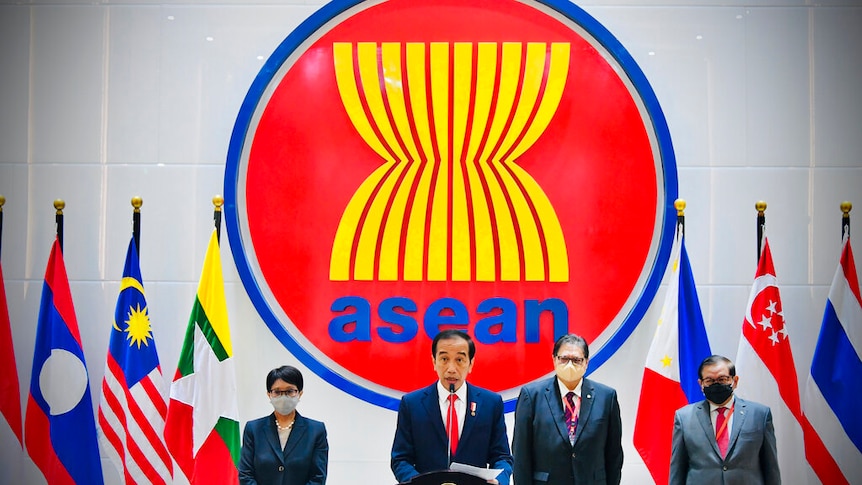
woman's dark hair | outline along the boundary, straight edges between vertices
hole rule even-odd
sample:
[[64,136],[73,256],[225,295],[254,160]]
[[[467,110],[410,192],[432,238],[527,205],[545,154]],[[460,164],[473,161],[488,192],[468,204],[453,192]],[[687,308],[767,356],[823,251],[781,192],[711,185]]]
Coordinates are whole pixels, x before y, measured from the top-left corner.
[[299,391],[303,391],[303,377],[301,373],[296,367],[285,365],[274,369],[269,372],[266,379],[266,389],[268,393],[271,389],[273,384],[279,379],[289,384],[296,386]]

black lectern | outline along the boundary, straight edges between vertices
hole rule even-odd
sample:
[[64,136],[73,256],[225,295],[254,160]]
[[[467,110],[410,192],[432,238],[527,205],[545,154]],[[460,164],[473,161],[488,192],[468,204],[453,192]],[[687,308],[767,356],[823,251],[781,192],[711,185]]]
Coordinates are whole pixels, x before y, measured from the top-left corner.
[[444,471],[429,472],[418,475],[407,481],[398,485],[488,485],[484,479],[461,472],[442,470]]

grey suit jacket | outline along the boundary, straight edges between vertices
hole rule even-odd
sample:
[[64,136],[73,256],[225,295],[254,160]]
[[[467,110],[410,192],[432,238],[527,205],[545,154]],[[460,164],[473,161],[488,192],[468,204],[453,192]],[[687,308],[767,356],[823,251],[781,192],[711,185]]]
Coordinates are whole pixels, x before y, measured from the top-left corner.
[[678,410],[675,415],[669,481],[670,485],[759,485],[777,485],[781,484],[771,410],[766,406],[736,397],[735,401],[731,433],[729,440],[727,456],[722,460],[715,439],[715,431],[710,419],[708,401],[693,403]]
[[619,406],[616,390],[588,379],[583,380],[578,424],[574,445],[570,444],[565,422],[562,400],[556,376],[522,387],[516,407],[513,441],[514,474],[517,485],[577,485],[620,484],[623,455],[621,441],[622,430]]

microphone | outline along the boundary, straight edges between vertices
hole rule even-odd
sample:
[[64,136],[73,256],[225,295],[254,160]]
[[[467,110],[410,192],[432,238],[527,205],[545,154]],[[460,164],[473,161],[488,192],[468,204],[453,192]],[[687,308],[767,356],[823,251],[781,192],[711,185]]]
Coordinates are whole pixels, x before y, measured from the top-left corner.
[[447,413],[447,424],[446,428],[447,432],[447,469],[451,465],[452,461],[451,452],[451,433],[452,425],[451,421],[453,418],[457,419],[457,415],[452,411],[451,407],[455,405],[451,397],[451,396],[455,394],[455,387],[453,383],[449,383],[449,396],[450,394],[449,403],[450,409]]

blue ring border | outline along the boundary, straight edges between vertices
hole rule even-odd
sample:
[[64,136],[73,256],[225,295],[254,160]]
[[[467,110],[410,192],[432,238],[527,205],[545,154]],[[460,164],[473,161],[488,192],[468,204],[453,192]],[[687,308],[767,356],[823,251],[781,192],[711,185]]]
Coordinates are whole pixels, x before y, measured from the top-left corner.
[[[254,306],[270,330],[286,348],[314,373],[343,391],[367,402],[391,410],[397,410],[400,400],[371,390],[355,383],[328,368],[302,347],[281,324],[262,295],[247,259],[240,231],[237,202],[237,186],[242,151],[249,126],[262,94],[282,65],[299,46],[322,26],[340,14],[367,0],[335,0],[320,8],[289,34],[273,52],[257,75],[243,101],[233,129],[227,154],[224,185],[225,202],[223,208],[231,250],[240,278]],[[672,206],[678,195],[677,167],[669,130],[664,115],[653,90],[641,69],[620,42],[600,23],[580,7],[565,0],[532,0],[554,10],[582,27],[612,55],[627,75],[640,96],[650,117],[659,147],[664,176],[665,204],[658,254],[637,302],[619,327],[603,346],[591,356],[588,374],[600,367],[622,346],[640,322],[655,298],[670,256],[676,209]],[[504,401],[504,412],[514,412],[517,398]]]

